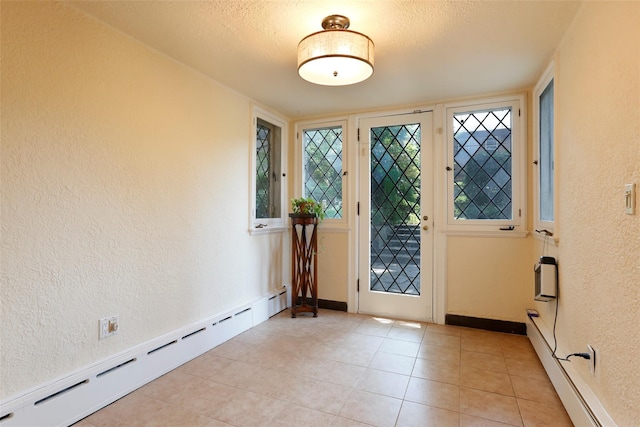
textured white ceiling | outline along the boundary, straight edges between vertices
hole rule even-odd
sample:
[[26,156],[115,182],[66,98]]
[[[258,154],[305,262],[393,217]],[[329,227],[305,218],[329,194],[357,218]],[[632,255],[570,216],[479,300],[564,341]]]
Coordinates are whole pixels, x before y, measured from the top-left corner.
[[[578,8],[579,2],[559,1],[495,1],[313,0],[282,1],[272,0],[228,0],[224,1],[72,1],[71,4],[117,29],[190,66],[218,81],[292,118],[296,117],[373,109],[393,106],[426,104],[438,101],[531,87],[548,63]],[[366,33],[375,43],[375,73],[369,80],[352,86],[335,87],[317,86],[300,79],[296,70],[296,48],[299,41],[311,32],[320,31],[322,18],[332,14],[341,14],[350,18],[352,30]]]

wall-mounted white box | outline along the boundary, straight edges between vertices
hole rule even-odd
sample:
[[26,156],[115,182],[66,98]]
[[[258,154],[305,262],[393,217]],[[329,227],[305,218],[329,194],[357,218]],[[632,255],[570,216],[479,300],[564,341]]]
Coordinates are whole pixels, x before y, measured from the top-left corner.
[[534,268],[535,276],[535,300],[546,302],[556,298],[557,294],[557,265],[555,257],[542,256]]

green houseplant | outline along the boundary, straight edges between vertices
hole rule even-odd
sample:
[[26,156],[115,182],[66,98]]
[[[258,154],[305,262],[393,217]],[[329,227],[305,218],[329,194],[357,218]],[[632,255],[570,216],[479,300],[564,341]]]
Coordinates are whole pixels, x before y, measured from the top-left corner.
[[293,214],[315,214],[320,222],[324,217],[324,210],[322,204],[316,201],[309,197],[303,197],[299,198],[291,198],[291,207]]

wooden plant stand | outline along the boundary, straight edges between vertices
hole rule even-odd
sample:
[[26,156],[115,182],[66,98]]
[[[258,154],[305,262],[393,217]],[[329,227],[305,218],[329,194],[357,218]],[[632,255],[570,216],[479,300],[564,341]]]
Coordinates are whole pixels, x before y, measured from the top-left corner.
[[[289,214],[292,226],[292,285],[291,316],[295,319],[297,312],[313,312],[313,317],[317,317],[318,305],[317,280],[317,261],[316,257],[317,249],[317,229],[318,221],[315,214]],[[310,236],[307,230],[311,231]]]

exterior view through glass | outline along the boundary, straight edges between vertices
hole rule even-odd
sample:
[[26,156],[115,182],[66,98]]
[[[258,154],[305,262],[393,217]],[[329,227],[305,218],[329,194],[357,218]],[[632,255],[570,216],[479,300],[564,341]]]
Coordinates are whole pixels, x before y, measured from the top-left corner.
[[411,295],[420,295],[420,150],[420,124],[402,125],[371,128],[371,237],[370,290]]

